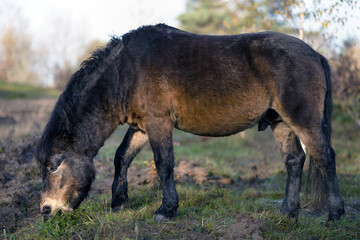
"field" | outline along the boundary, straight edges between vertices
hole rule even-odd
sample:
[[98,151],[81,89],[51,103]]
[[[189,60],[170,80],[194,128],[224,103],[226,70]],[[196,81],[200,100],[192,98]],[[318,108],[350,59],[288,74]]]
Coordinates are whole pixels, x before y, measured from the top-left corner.
[[39,212],[39,200],[42,183],[39,168],[33,157],[34,147],[49,116],[56,99],[51,97],[53,93],[46,94],[40,99],[34,99],[35,94],[17,95],[11,94],[6,90],[2,91],[0,86],[0,228],[0,239],[241,239],[360,239],[360,128],[335,107],[333,143],[337,156],[337,169],[341,192],[346,204],[346,214],[340,221],[332,223],[326,228],[326,213],[314,212],[311,201],[305,198],[306,173],[303,178],[302,209],[297,220],[288,218],[279,212],[286,181],[286,172],[271,131],[257,132],[255,128],[234,136],[223,138],[210,138],[197,136],[174,130],[174,145],[176,161],[175,173],[180,202],[177,217],[157,224],[153,219],[153,213],[161,204],[161,190],[154,167],[152,154],[149,145],[137,156],[129,170],[129,202],[121,212],[111,212],[111,187],[113,172],[113,156],[126,130],[126,126],[120,126],[106,142],[94,160],[98,172],[89,196],[74,213],[61,215],[47,221],[43,220]]

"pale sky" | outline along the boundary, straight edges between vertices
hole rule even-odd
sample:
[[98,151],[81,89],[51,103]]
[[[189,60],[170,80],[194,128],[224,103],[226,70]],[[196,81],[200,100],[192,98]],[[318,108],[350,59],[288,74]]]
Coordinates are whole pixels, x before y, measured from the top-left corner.
[[[9,20],[1,18],[8,15],[8,8],[12,9],[10,15],[16,15],[16,12],[20,12],[26,23],[27,30],[39,37],[43,37],[50,33],[55,29],[65,26],[69,29],[73,29],[80,32],[85,37],[91,39],[99,39],[105,41],[109,39],[110,34],[122,35],[130,30],[135,29],[141,25],[153,24],[163,22],[176,27],[178,23],[176,19],[179,15],[185,11],[186,0],[81,0],[0,0],[0,21],[4,21]],[[360,36],[359,23],[359,19],[350,18],[348,24],[338,34],[342,37],[346,37],[343,35],[351,35]],[[312,6],[312,0],[305,0],[307,6]],[[329,5],[337,0],[326,0]],[[356,13],[352,15],[360,15],[360,12]]]
[[[60,27],[66,26],[69,29],[75,29],[88,38],[94,38],[106,41],[111,34],[122,35],[130,30],[135,29],[141,25],[153,24],[163,22],[176,27],[178,23],[176,19],[179,15],[185,11],[186,0],[82,0],[0,0],[0,27],[4,26],[4,22],[9,21],[8,15],[15,19],[18,11],[26,23],[26,30],[41,38]],[[359,18],[350,17],[349,21],[338,34],[341,37],[348,35],[360,36],[359,23]],[[347,10],[346,15],[360,16],[359,6],[355,12]],[[330,5],[338,0],[327,0],[322,2]],[[307,6],[312,6],[312,0],[305,0]]]
[[19,7],[22,15],[28,23],[31,32],[44,33],[51,30],[53,22],[60,21],[66,24],[71,24],[76,25],[68,27],[81,27],[90,38],[95,38],[103,40],[109,39],[109,35],[113,34],[122,35],[130,30],[135,29],[141,25],[153,24],[161,22],[176,26],[177,24],[176,17],[185,11],[185,0],[91,0],[0,0],[0,8],[2,3]]

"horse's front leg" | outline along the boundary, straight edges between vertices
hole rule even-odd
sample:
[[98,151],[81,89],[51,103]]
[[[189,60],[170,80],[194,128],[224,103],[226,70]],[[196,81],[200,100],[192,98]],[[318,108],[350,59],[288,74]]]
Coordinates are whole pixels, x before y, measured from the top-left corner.
[[127,175],[127,171],[133,159],[137,155],[147,142],[148,138],[146,134],[139,130],[136,130],[131,127],[130,126],[122,142],[118,148],[116,152],[114,160],[115,170],[114,178],[112,186],[112,201],[111,206],[114,211],[120,210],[122,205],[127,201],[128,197],[127,192],[128,188]]
[[155,221],[160,221],[164,220],[168,218],[172,218],[176,214],[178,206],[178,197],[177,192],[175,187],[174,176],[174,154],[173,147],[172,130],[173,128],[171,123],[167,123],[162,119],[158,119],[158,121],[154,120],[150,123],[146,123],[146,131],[148,135],[150,144],[153,151],[155,163],[158,175],[159,176],[162,188],[163,198],[162,203],[160,207],[155,213],[154,217]]

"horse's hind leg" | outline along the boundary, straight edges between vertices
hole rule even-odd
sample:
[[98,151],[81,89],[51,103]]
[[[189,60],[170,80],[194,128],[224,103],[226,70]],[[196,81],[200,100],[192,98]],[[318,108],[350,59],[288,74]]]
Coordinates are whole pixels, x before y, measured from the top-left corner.
[[112,201],[111,205],[114,210],[118,210],[122,205],[128,198],[127,191],[128,187],[127,176],[127,170],[135,156],[139,153],[148,140],[148,136],[140,130],[136,130],[131,127],[130,126],[122,142],[118,148],[115,155],[114,163],[115,167],[115,171],[114,178],[112,186]]
[[287,178],[285,193],[281,209],[281,213],[288,214],[290,217],[294,217],[298,215],[298,211],[300,208],[300,201],[299,194],[301,187],[301,179],[303,167],[305,159],[305,154],[301,147],[299,139],[286,123],[282,121],[272,123],[272,127],[273,133],[277,142],[283,159],[284,159],[288,175]]
[[[316,166],[320,171],[323,178],[325,182],[319,187],[325,187],[324,191],[320,191],[326,193],[326,202],[322,203],[324,205],[326,204],[329,215],[328,220],[338,220],[344,212],[344,202],[340,194],[336,172],[335,153],[330,143],[327,139],[323,129],[320,124],[319,127],[307,128],[307,129],[295,127],[295,131],[305,145],[311,156],[315,160]],[[315,184],[319,182],[318,179],[314,179],[314,183],[309,184]],[[325,199],[321,197],[320,199]]]

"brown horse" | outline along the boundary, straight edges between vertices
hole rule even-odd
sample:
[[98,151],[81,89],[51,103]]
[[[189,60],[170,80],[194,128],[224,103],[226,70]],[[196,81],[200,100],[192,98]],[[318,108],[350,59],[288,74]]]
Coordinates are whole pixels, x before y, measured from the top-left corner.
[[126,123],[130,126],[114,157],[115,173],[112,189],[112,207],[118,210],[128,199],[127,170],[132,160],[148,141],[152,149],[158,174],[161,182],[163,197],[162,206],[155,212],[156,220],[174,217],[178,207],[178,197],[174,182],[174,157],[172,133],[174,128],[202,136],[225,136],[232,135],[258,124],[259,130],[263,130],[270,124],[284,160],[288,175],[281,211],[290,216],[296,216],[300,207],[299,196],[302,172],[305,156],[299,140],[305,144],[318,171],[313,185],[318,185],[318,195],[325,192],[325,200],[330,220],[339,219],[344,212],[344,205],[337,182],[334,152],[330,144],[331,126],[331,86],[329,66],[325,58],[299,39],[279,33],[271,32],[225,36],[197,35],[161,24],[142,27],[119,38],[113,38],[106,47],[94,53],[72,77],[57,103],[36,149],[36,156],[42,165],[43,183],[41,211],[44,216],[52,216],[58,210],[72,210],[78,206],[88,193],[95,175],[92,160],[104,142],[119,125]]

